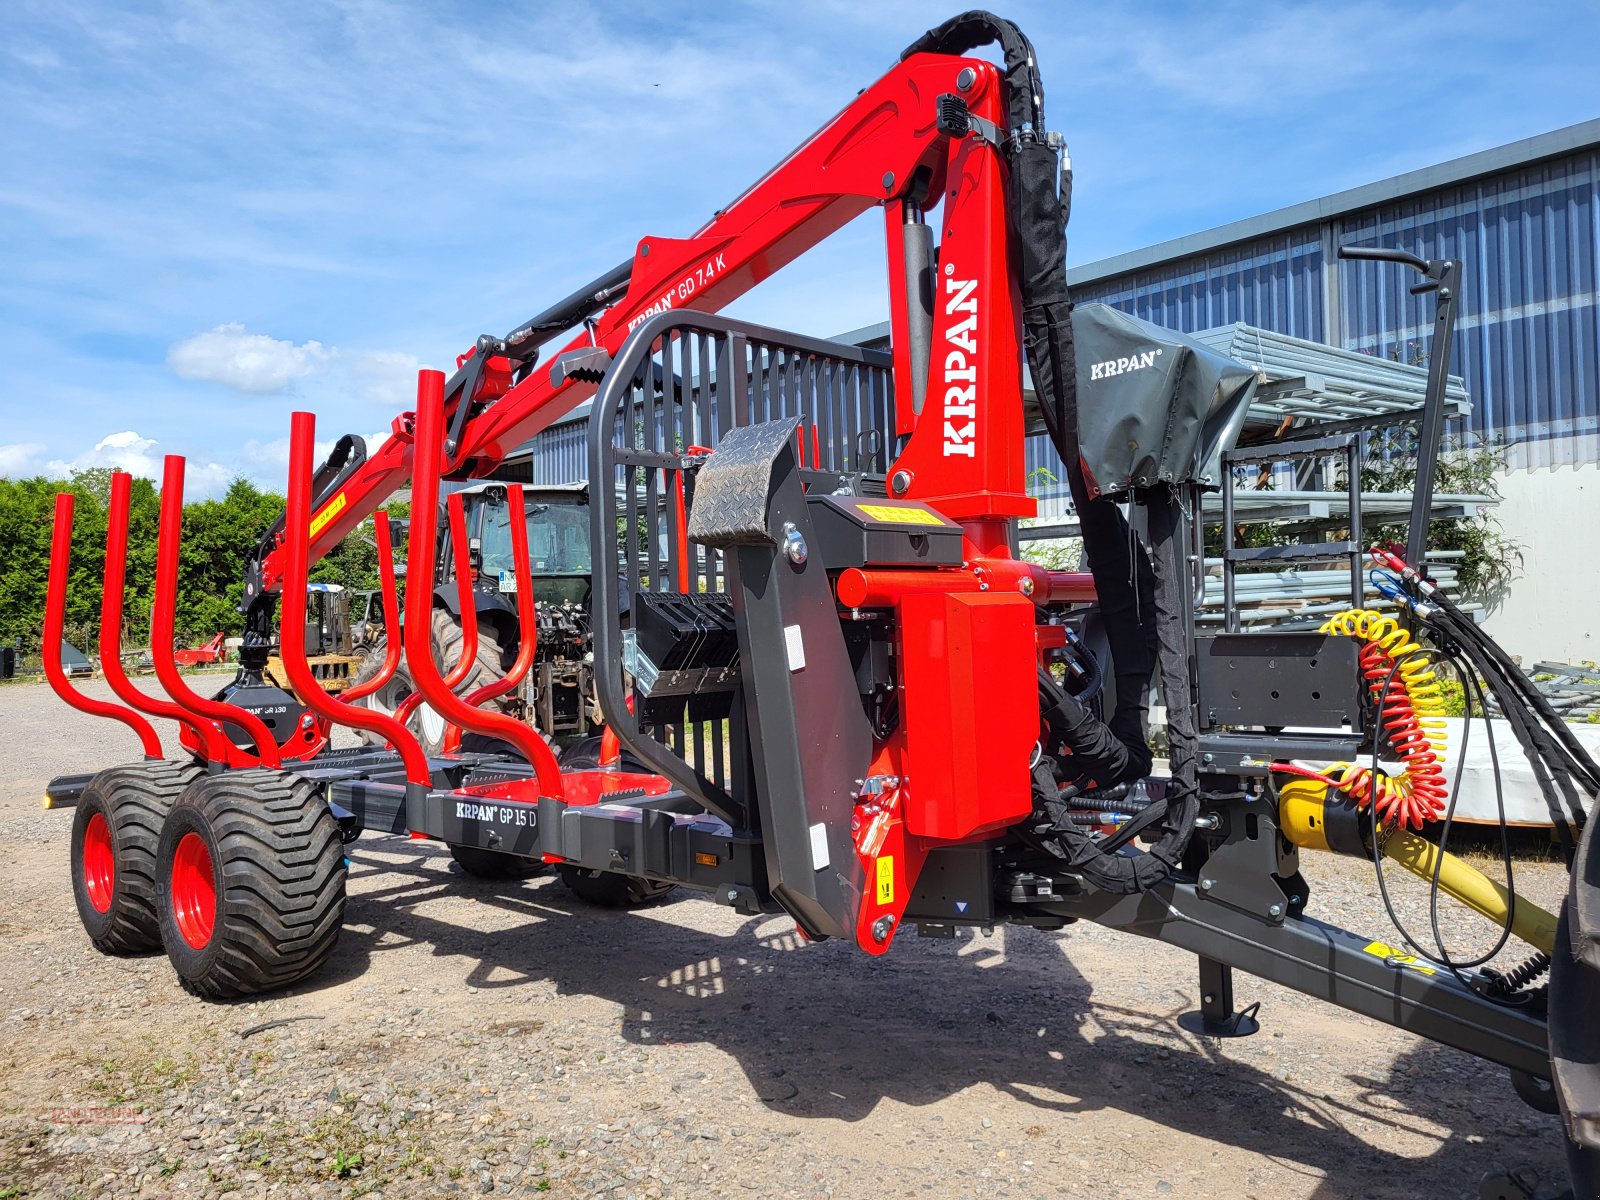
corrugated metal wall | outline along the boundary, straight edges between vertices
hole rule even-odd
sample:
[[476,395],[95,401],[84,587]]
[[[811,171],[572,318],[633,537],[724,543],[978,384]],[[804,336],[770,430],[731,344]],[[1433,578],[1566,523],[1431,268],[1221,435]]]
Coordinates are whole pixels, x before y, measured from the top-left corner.
[[1100,300],[1155,322],[1189,332],[1239,321],[1404,361],[1426,361],[1431,333],[1432,299],[1407,294],[1414,276],[1401,268],[1336,260],[1337,277],[1327,277],[1325,252],[1343,243],[1395,245],[1429,257],[1460,257],[1465,280],[1451,369],[1464,376],[1475,407],[1467,428],[1474,437],[1512,446],[1513,465],[1535,466],[1600,460],[1600,306],[1597,302],[1597,248],[1600,244],[1600,155],[1588,150],[1200,256],[1078,287],[1077,299]]
[[[1401,245],[1427,257],[1458,257],[1463,263],[1463,287],[1453,357],[1475,403],[1469,426],[1474,435],[1521,444],[1531,466],[1572,460],[1600,428],[1597,377],[1600,312],[1596,296],[1596,256],[1600,222],[1600,156],[1590,152],[1406,200],[1340,221],[1338,234],[1348,241]],[[1407,295],[1401,272],[1362,271],[1347,262],[1340,273],[1344,345],[1374,353],[1410,357],[1428,351],[1432,302]]]
[[1322,272],[1324,248],[1319,229],[1302,228],[1243,245],[1224,248],[1202,256],[1163,264],[1133,274],[1099,282],[1075,292],[1078,300],[1098,300],[1165,327],[1190,332],[1243,322],[1310,340],[1325,341],[1326,327]]
[[588,478],[586,439],[588,425],[587,418],[551,427],[533,438],[532,485],[556,485],[581,482]]

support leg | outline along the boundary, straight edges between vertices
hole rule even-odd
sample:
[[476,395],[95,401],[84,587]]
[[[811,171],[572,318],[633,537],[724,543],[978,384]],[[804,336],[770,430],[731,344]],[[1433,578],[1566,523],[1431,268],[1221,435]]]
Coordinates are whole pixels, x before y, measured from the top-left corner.
[[1260,1004],[1253,1004],[1243,1011],[1235,1011],[1232,967],[1203,956],[1198,956],[1201,1008],[1197,1011],[1184,1014],[1178,1020],[1182,1027],[1206,1037],[1245,1037],[1258,1032],[1259,1024],[1255,1017]]

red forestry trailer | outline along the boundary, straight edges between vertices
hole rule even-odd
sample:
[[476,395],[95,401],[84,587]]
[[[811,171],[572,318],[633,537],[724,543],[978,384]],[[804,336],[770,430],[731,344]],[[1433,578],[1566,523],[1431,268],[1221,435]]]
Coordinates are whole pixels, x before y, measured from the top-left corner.
[[[1502,1064],[1529,1102],[1564,1113],[1576,1196],[1600,1195],[1600,849],[1584,810],[1600,788],[1600,770],[1508,658],[1422,574],[1426,506],[1417,512],[1406,557],[1378,554],[1372,576],[1403,617],[1366,611],[1359,509],[1344,543],[1275,551],[1350,562],[1352,607],[1317,631],[1196,635],[1192,611],[1204,559],[1199,496],[1259,459],[1357,454],[1355,436],[1236,446],[1250,387],[1189,354],[1075,332],[1064,269],[1071,174],[1062,140],[1047,129],[1034,49],[1011,22],[973,11],[929,32],[799,148],[689,238],[644,237],[631,258],[502,337],[481,336],[450,375],[420,371],[416,404],[372,457],[351,437],[314,470],[312,416],[293,415],[286,515],[249,555],[239,676],[215,696],[194,692],[172,662],[184,462],[166,460],[151,633],[161,700],[133,689],[118,664],[129,479],[113,477],[100,660],[120,704],[84,698],[55,663],[50,681],[69,704],[126,723],[142,743],[141,761],[49,783],[48,803],[75,806],[71,857],[79,912],[95,945],[114,954],[164,947],[184,985],[206,999],[256,994],[304,978],[335,952],[345,896],[344,845],[366,831],[441,839],[470,872],[516,875],[550,864],[589,895],[640,898],[685,885],[746,913],[786,912],[808,939],[840,938],[882,956],[908,924],[933,937],[1007,922],[1054,930],[1084,919],[1195,952],[1202,1000],[1193,1025],[1210,1036],[1245,1036],[1257,1023],[1233,1001],[1236,968]],[[413,496],[406,578],[435,579],[440,480],[487,476],[513,448],[588,399],[592,577],[587,613],[606,745],[556,751],[533,725],[499,708],[535,659],[542,611],[533,591],[522,492],[511,486],[516,627],[496,629],[503,677],[475,679],[478,606],[462,582],[457,661],[435,662],[436,594],[384,580],[389,652],[379,672],[338,696],[323,691],[306,660],[303,629],[307,570],[409,478]],[[1497,702],[1538,774],[1573,880],[1560,913],[1545,912],[1445,853],[1454,796],[1435,742],[1440,662]],[[881,353],[731,320],[715,312],[863,212],[884,218],[892,349]],[[1319,920],[1297,856],[1314,849],[1406,867],[1485,914],[1532,956],[1506,973],[1401,931],[1402,952]],[[1082,527],[1089,572],[1051,572],[1017,555],[1017,521],[1035,512],[1025,487],[1024,435],[1037,418],[1059,451]],[[1350,253],[1414,268],[1439,300],[1418,497],[1431,490],[1459,266],[1369,246]],[[458,731],[459,752],[428,755],[397,715],[352,703],[389,681],[403,661],[420,698]],[[46,646],[59,645],[73,498],[59,497]],[[1157,674],[1165,701],[1167,760],[1154,774],[1146,698]],[[446,515],[456,562],[470,561],[459,497]],[[335,723],[368,732],[379,745],[331,749]],[[1231,545],[1224,573],[1275,553]],[[177,722],[178,749],[165,750],[151,718]],[[276,653],[292,686],[279,690],[262,673]],[[391,564],[388,523],[376,516],[380,565]],[[1039,404],[1024,409],[1024,360]],[[968,56],[996,42],[1001,63]]]

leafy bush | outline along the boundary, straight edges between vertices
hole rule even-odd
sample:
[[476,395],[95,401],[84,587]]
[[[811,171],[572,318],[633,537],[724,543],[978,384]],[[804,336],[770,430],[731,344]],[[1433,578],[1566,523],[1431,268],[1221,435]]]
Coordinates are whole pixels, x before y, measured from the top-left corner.
[[[67,491],[76,498],[65,624],[66,639],[92,656],[98,642],[111,471],[96,469],[74,473],[69,480],[0,479],[0,643],[35,651],[42,632],[56,492]],[[220,499],[188,502],[184,507],[176,629],[180,645],[208,639],[220,630],[231,635],[242,631],[243,566],[247,555],[283,511],[284,498],[237,478]],[[131,491],[128,560],[125,582],[123,645],[131,647],[147,644],[154,580],[160,496],[151,480],[134,479]],[[313,581],[340,583],[356,590],[377,588],[376,550],[357,532],[347,537],[311,571]]]
[[[1494,600],[1515,580],[1523,561],[1521,544],[1505,534],[1491,509],[1476,517],[1432,522],[1428,544],[1431,549],[1464,552],[1457,566],[1461,593],[1475,599]],[[1499,498],[1498,475],[1507,467],[1504,451],[1496,445],[1467,446],[1458,438],[1446,437],[1437,461],[1435,493],[1478,494]],[[1404,426],[1371,439],[1361,473],[1363,491],[1402,492],[1413,490],[1418,462],[1415,426]],[[1405,542],[1406,522],[1381,525],[1368,537],[1371,542]]]

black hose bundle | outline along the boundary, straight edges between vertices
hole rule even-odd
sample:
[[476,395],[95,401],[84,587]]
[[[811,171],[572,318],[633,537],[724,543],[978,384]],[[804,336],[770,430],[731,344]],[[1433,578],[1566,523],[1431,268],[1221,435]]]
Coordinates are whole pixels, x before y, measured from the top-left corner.
[[1571,866],[1576,847],[1574,831],[1581,831],[1587,821],[1582,801],[1600,796],[1600,768],[1542,694],[1500,647],[1444,593],[1422,579],[1407,565],[1402,572],[1413,592],[1412,611],[1417,617],[1442,631],[1479,678],[1484,680],[1522,748],[1544,796],[1566,860]]
[[993,42],[1001,45],[1010,137],[1003,147],[1009,166],[1006,184],[1009,220],[1018,250],[1018,277],[1027,361],[1049,436],[1064,465],[1110,646],[1115,682],[1115,703],[1106,725],[1133,756],[1148,759],[1146,700],[1158,653],[1152,564],[1114,499],[1090,496],[1079,449],[1075,355],[1066,268],[1066,229],[1071,209],[1072,172],[1046,134],[1043,88],[1032,43],[1013,22],[981,10],[972,9],[930,30],[901,53],[902,59],[921,52],[959,55]]
[[[1545,801],[1571,876],[1562,923],[1567,944],[1558,951],[1555,962],[1575,994],[1585,988],[1600,995],[1600,889],[1600,842],[1583,802],[1600,803],[1600,766],[1534,685],[1502,649],[1446,595],[1407,564],[1389,554],[1380,556],[1403,577],[1410,595],[1402,597],[1416,617],[1446,635],[1471,670],[1463,673],[1472,680],[1487,715],[1487,704],[1479,678],[1486,682],[1528,761]],[[1587,973],[1566,975],[1570,964],[1587,966]]]
[[[1110,644],[1116,687],[1115,707],[1105,724],[1061,701],[1065,693],[1041,681],[1041,709],[1048,723],[1053,717],[1077,760],[1102,786],[1141,776],[1150,770],[1145,700],[1158,659],[1169,706],[1169,754],[1173,777],[1165,801],[1150,805],[1103,844],[1094,843],[1062,804],[1050,755],[1035,765],[1035,781],[1043,834],[1038,841],[1107,891],[1139,892],[1166,878],[1185,850],[1198,812],[1197,729],[1189,688],[1190,611],[1187,602],[1187,564],[1177,488],[1161,484],[1138,494],[1149,514],[1150,551],[1147,555],[1114,499],[1091,496],[1080,451],[1075,356],[1065,261],[1072,178],[1058,141],[1046,134],[1043,89],[1032,44],[1013,22],[973,9],[929,31],[905,50],[901,58],[922,52],[961,54],[992,42],[1001,45],[1009,137],[1005,142],[1007,210],[1018,254],[1017,269],[1026,357],[1047,429],[1065,467]],[[1148,853],[1123,855],[1116,851],[1139,833],[1158,824],[1162,833]]]
[[[1054,683],[1046,672],[1039,672],[1040,709],[1051,737],[1051,750],[1064,744],[1070,753],[1062,759],[1045,753],[1034,767],[1035,820],[1018,830],[1028,843],[1063,861],[1099,890],[1120,894],[1143,892],[1166,878],[1177,865],[1189,843],[1199,806],[1196,717],[1189,696],[1185,545],[1181,536],[1181,513],[1176,489],[1162,486],[1143,495],[1149,515],[1154,569],[1156,626],[1160,648],[1163,687],[1168,698],[1170,780],[1164,797],[1144,805],[1109,838],[1097,838],[1075,804],[1077,793],[1064,794],[1057,775],[1065,771],[1106,785],[1144,776],[1150,766],[1147,748],[1142,758]],[[1149,830],[1158,831],[1154,845],[1144,852],[1122,852],[1134,839]]]

